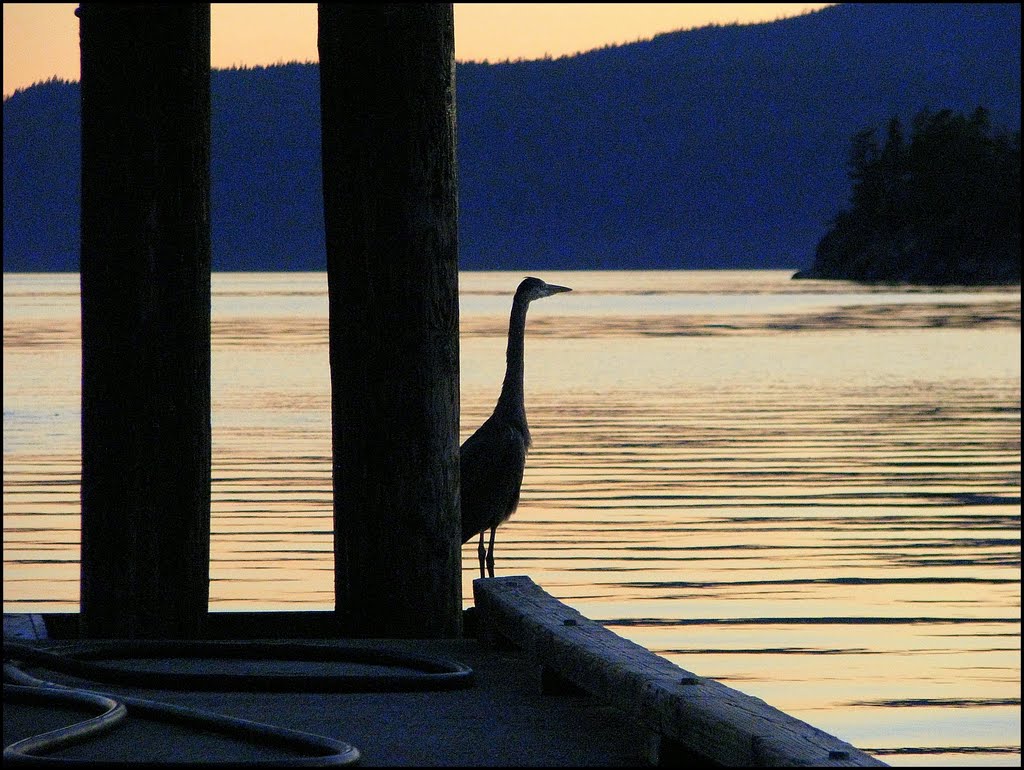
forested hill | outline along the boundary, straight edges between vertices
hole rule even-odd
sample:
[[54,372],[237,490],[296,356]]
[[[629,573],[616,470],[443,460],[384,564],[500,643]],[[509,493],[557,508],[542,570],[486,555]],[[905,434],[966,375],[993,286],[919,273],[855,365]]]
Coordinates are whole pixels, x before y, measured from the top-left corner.
[[[816,245],[850,195],[846,163],[851,135],[868,125],[884,126],[893,115],[908,120],[924,107],[969,111],[982,104],[994,123],[1011,131],[1020,127],[1020,4],[928,4],[846,4],[765,25],[708,27],[559,59],[491,64],[465,63],[457,67],[460,204],[460,261],[463,269],[796,268],[810,266]],[[319,101],[317,65],[291,65],[213,72],[213,261],[215,270],[325,269],[319,155]],[[79,85],[53,82],[32,87],[4,100],[4,271],[78,270]]]

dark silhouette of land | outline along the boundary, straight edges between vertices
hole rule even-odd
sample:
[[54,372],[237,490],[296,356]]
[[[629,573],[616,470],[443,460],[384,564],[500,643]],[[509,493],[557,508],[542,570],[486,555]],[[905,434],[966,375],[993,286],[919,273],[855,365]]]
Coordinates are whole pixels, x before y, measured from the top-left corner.
[[890,119],[884,144],[880,145],[872,128],[856,132],[851,143],[850,174],[853,183],[850,207],[840,212],[817,248],[814,266],[793,277],[926,284],[1020,284],[1020,216],[1021,212],[1020,163],[1020,132],[1008,133],[993,131],[987,110],[979,106],[971,115],[924,110],[914,117],[909,138],[897,117]]
[[[924,108],[969,113],[984,104],[998,130],[1016,131],[1020,124],[1020,4],[934,4],[844,4],[799,17],[751,26],[713,26],[552,60],[460,64],[457,69],[458,115],[459,252],[461,269],[807,268],[813,261],[817,245],[848,201],[847,159],[851,135],[866,126],[883,126],[895,115],[907,125]],[[318,67],[309,63],[212,73],[212,257],[214,270],[322,270],[326,268],[320,162]],[[79,249],[79,85],[52,81],[21,91],[4,101],[4,271],[78,270]]]

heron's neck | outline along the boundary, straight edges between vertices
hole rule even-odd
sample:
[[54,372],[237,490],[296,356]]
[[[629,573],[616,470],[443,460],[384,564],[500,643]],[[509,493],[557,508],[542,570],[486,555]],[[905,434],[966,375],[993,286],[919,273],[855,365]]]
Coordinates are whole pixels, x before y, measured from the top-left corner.
[[529,302],[517,297],[513,303],[510,319],[506,359],[506,372],[496,411],[501,410],[525,420],[524,387],[524,341],[526,318]]

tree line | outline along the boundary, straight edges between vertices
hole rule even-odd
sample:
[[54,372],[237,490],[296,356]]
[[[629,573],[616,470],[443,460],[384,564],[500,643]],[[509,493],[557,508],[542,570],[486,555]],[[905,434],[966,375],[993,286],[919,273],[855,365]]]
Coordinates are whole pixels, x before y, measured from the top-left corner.
[[922,109],[912,120],[909,135],[897,116],[889,120],[884,141],[879,141],[877,128],[864,128],[852,136],[848,163],[852,189],[849,208],[840,212],[817,248],[814,266],[797,277],[842,278],[865,281],[952,284],[1020,283],[1020,133],[995,130],[988,110],[980,106],[970,114]]

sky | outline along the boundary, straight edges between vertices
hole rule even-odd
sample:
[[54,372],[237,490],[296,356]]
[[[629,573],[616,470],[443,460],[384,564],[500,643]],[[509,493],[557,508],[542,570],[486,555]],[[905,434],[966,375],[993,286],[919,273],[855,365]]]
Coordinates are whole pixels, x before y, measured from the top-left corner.
[[[711,23],[754,23],[792,16],[831,4],[827,3],[631,3],[540,3],[518,4],[488,3],[454,3],[457,61],[495,61],[567,55],[611,44],[621,44],[649,38],[659,33],[704,26]],[[211,65],[215,68],[264,65],[293,61],[317,61],[316,35],[317,15],[315,3],[250,4],[212,3],[211,8]],[[78,21],[74,14],[77,3],[3,3],[3,93],[5,98],[18,89],[54,77],[75,81],[79,79]]]

